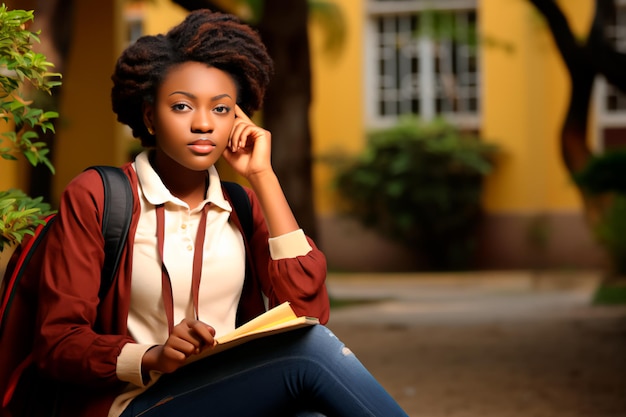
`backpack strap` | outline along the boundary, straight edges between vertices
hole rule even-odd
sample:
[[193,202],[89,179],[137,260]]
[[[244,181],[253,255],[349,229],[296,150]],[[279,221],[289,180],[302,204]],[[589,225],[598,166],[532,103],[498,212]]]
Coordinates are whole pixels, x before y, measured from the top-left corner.
[[[103,181],[105,202],[102,224],[102,232],[105,242],[105,259],[101,275],[101,283],[99,293],[100,299],[104,296],[110,287],[117,272],[121,254],[127,238],[130,225],[133,201],[133,194],[129,179],[120,168],[109,166],[93,166],[86,169],[94,169],[99,173]],[[2,292],[0,296],[0,330],[4,327],[6,317],[5,313],[9,310],[15,296],[16,291],[28,264],[44,237],[56,218],[56,213],[45,218],[44,224],[38,226],[33,235],[28,237],[13,255],[9,263],[5,276],[2,281]]]
[[32,235],[27,235],[20,245],[16,249],[10,259],[0,286],[1,293],[0,297],[0,334],[4,328],[7,317],[6,313],[10,308],[16,295],[17,288],[25,272],[26,266],[30,261],[39,245],[41,244],[46,233],[53,223],[56,218],[56,212],[44,218],[44,223],[37,226]]
[[104,209],[102,223],[102,232],[105,244],[105,258],[101,274],[101,281],[99,295],[101,299],[105,296],[113,281],[118,269],[122,252],[128,236],[131,221],[134,195],[128,178],[121,168],[110,166],[92,166],[86,169],[94,169],[99,173],[102,179],[104,188]]
[[244,232],[245,236],[248,241],[251,239],[253,229],[252,210],[250,200],[244,188],[238,183],[226,181],[222,181],[222,186],[226,191],[232,202]]

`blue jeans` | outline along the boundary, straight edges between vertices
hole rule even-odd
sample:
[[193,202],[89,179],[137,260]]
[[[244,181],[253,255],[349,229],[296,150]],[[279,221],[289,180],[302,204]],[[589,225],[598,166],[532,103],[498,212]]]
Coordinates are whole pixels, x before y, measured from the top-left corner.
[[310,416],[315,415],[346,417],[391,417],[407,415],[359,361],[329,329],[321,325],[317,325],[252,341],[194,363],[162,377],[158,382],[132,401],[121,417],[169,417],[173,416],[250,417]]

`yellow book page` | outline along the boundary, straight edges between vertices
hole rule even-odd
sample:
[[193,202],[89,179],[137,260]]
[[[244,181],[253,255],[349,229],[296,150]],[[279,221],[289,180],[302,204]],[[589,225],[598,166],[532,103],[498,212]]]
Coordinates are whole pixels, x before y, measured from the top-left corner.
[[298,318],[288,302],[284,302],[260,315],[248,322],[237,328],[233,331],[216,339],[218,343],[223,343],[237,338],[242,335],[252,332],[262,331],[263,329]]
[[228,349],[254,339],[318,324],[319,320],[313,317],[297,316],[291,307],[288,301],[269,310],[227,334],[216,338],[216,345],[207,349],[201,353],[188,358],[187,363],[190,363]]

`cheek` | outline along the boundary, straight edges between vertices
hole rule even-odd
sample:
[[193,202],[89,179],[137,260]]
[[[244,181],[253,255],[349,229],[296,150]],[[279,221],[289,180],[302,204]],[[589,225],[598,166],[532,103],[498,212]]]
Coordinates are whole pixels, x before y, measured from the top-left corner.
[[229,140],[235,125],[235,119],[233,116],[233,118],[228,120],[224,127],[224,131],[228,132],[228,138]]

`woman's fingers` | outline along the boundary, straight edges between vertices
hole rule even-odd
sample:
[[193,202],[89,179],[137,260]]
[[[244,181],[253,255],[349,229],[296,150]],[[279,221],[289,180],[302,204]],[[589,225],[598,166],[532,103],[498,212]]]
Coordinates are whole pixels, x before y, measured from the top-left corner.
[[214,338],[215,334],[215,329],[212,327],[207,325],[201,321],[195,320],[190,327],[192,330],[192,334],[194,334],[200,342],[200,346],[196,346],[200,350],[205,347],[211,347],[216,343]]
[[244,121],[236,122],[236,123],[231,134],[231,151],[234,152],[242,148],[246,148],[248,145],[248,138],[251,133],[251,125]]
[[251,122],[251,120],[240,107],[240,106],[236,104],[235,107],[235,116],[236,118],[240,118],[249,123]]
[[267,135],[267,131],[256,125],[241,109],[237,104],[235,110],[235,122],[230,136],[229,145],[230,152],[236,152],[240,149],[252,149],[256,140]]
[[188,320],[184,319],[179,325],[175,326],[174,331],[168,340],[167,344],[172,348],[181,352],[187,357],[193,354],[198,353],[206,347],[211,347],[215,344],[214,339],[215,330],[210,326],[198,320]]

